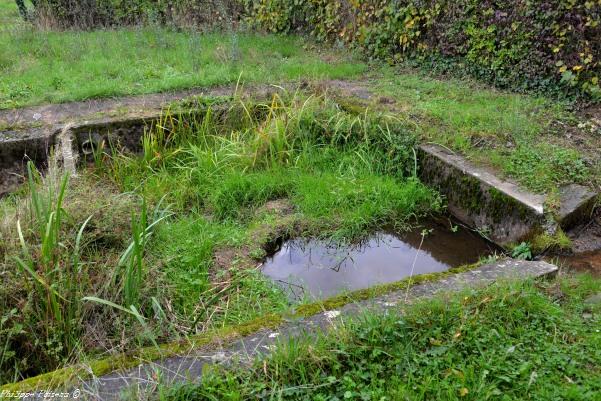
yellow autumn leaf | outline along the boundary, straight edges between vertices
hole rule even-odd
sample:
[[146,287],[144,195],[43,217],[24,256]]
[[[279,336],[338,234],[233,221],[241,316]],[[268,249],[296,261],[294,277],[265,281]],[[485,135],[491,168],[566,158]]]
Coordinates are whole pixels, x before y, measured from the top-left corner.
[[470,391],[466,388],[464,387],[460,389],[459,394],[462,397],[466,396],[469,392]]
[[566,71],[567,69],[567,67],[565,66],[563,66],[559,68],[559,72],[562,73]]
[[579,71],[583,69],[583,66],[581,65],[577,65],[573,67],[572,66],[572,70],[577,71]]

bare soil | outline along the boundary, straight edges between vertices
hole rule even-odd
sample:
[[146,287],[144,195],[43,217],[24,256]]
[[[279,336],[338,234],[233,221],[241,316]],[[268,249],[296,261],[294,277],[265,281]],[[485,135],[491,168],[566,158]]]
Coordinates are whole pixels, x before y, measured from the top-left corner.
[[257,216],[271,215],[275,223],[263,223],[256,228],[251,236],[251,243],[245,245],[239,248],[234,248],[227,246],[222,247],[214,251],[214,263],[211,276],[214,279],[218,271],[222,276],[224,271],[227,271],[233,267],[244,269],[254,268],[259,267],[261,263],[253,253],[259,250],[269,252],[270,245],[274,238],[278,238],[286,235],[291,226],[294,227],[294,206],[286,199],[278,199],[268,202],[258,209],[256,213]]
[[560,256],[559,259],[562,264],[573,270],[583,272],[589,272],[596,275],[601,275],[601,209],[597,208],[592,216],[591,220],[574,228],[567,233],[572,241],[572,254]]
[[587,272],[597,276],[601,276],[601,251],[586,252],[567,257],[561,258],[559,259],[572,270],[582,272]]

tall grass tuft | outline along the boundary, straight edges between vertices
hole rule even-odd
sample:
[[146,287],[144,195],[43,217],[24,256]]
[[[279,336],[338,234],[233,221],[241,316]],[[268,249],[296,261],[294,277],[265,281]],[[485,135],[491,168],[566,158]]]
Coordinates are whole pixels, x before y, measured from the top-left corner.
[[[57,188],[50,182],[43,193],[40,188],[41,177],[31,162],[27,166],[33,226],[33,233],[24,233],[19,220],[16,225],[22,250],[22,257],[13,257],[19,268],[33,280],[27,283],[31,292],[31,313],[28,320],[34,331],[41,326],[46,343],[55,343],[56,358],[67,357],[77,348],[81,332],[80,325],[82,317],[82,305],[80,301],[86,277],[80,258],[81,243],[84,230],[91,217],[82,224],[76,236],[74,244],[70,246],[61,235],[61,225],[65,216],[63,203],[69,180],[68,174],[63,175]],[[29,245],[26,237],[31,238]]]
[[[142,201],[141,213],[137,216],[132,212],[132,238],[128,246],[121,256],[115,274],[108,282],[111,287],[118,288],[117,291],[105,289],[104,293],[113,294],[117,299],[121,293],[121,305],[111,300],[93,296],[85,296],[81,300],[108,306],[119,312],[125,312],[126,316],[133,317],[142,326],[145,335],[154,345],[158,346],[144,315],[141,300],[141,290],[144,286],[144,252],[157,224],[170,216],[168,209],[162,207],[163,197],[149,216],[146,200]],[[152,307],[156,314],[158,310],[162,310],[157,298],[151,297]]]
[[144,259],[144,251],[156,225],[170,215],[166,209],[162,209],[162,201],[156,206],[150,217],[148,214],[148,208],[145,200],[143,200],[140,214],[136,217],[132,212],[132,238],[128,247],[121,256],[119,260],[119,269],[122,273],[120,285],[124,304],[128,307],[134,306],[139,308],[140,304],[140,289],[143,285]]

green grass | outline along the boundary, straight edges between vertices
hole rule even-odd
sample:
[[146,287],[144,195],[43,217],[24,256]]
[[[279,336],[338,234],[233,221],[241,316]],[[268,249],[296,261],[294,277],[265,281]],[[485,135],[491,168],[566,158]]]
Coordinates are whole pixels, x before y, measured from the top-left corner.
[[204,373],[202,383],[160,389],[160,399],[173,401],[262,399],[269,400],[541,400],[598,400],[601,393],[601,360],[600,305],[589,307],[582,302],[585,297],[601,290],[601,280],[587,276],[576,276],[538,284],[531,282],[508,284],[496,284],[488,288],[421,302],[405,309],[404,313],[368,314],[345,322],[328,335],[285,341],[267,358],[258,360],[252,367],[231,368],[217,367]]
[[279,84],[290,80],[353,77],[367,69],[364,64],[349,56],[333,50],[323,51],[306,50],[299,37],[239,33],[235,34],[179,32],[161,28],[146,28],[107,30],[84,32],[49,32],[39,31],[27,26],[17,26],[10,29],[0,30],[0,108],[12,108],[44,103],[55,103],[93,98],[149,93],[226,84],[235,84],[239,78],[246,83],[257,82]]
[[[0,268],[9,285],[0,287],[3,325],[0,329],[8,353],[0,363],[0,380],[14,381],[87,358],[101,358],[103,350],[124,351],[247,323],[267,314],[282,313],[290,307],[285,294],[255,269],[269,242],[284,234],[327,237],[343,242],[358,240],[385,225],[407,230],[418,218],[442,210],[441,198],[413,177],[415,136],[396,118],[374,112],[358,116],[341,111],[337,104],[327,97],[292,95],[283,99],[275,96],[270,104],[232,102],[228,116],[247,116],[238,120],[216,116],[210,109],[193,124],[185,124],[176,116],[169,116],[143,136],[143,155],[95,152],[94,165],[80,174],[61,200],[61,224],[54,224],[53,238],[60,238],[49,252],[28,252],[28,272],[16,270],[14,257],[22,253],[14,233],[17,215],[29,249],[44,249],[45,235],[36,228],[45,226],[47,221],[32,215],[26,192],[1,201],[7,215],[0,222],[1,250]],[[45,321],[31,311],[44,311],[47,295],[64,294],[68,283],[50,278],[71,262],[72,255],[77,255],[77,300],[68,303],[78,320],[73,322],[74,345],[61,341],[66,331]],[[283,202],[288,207],[274,211],[265,206],[272,201]],[[40,184],[52,184],[52,172]],[[40,258],[49,253],[53,265]]]
[[559,186],[575,182],[589,184],[597,179],[594,170],[587,166],[579,149],[570,142],[562,142],[561,134],[553,124],[559,121],[566,121],[575,117],[567,111],[565,104],[548,99],[500,91],[469,81],[450,78],[440,79],[409,71],[397,72],[384,68],[381,75],[374,84],[378,92],[395,99],[395,108],[409,121],[414,122],[415,131],[423,141],[437,143],[459,152],[479,164],[487,166],[515,179],[528,188],[537,192],[552,192]]
[[[284,311],[288,306],[286,300],[278,289],[273,287],[258,271],[245,270],[246,266],[228,266],[229,270],[215,270],[214,265],[214,256],[217,249],[224,247],[236,249],[250,242],[251,227],[233,222],[218,223],[209,221],[206,217],[195,214],[185,215],[159,227],[150,260],[161,265],[160,283],[157,287],[159,299],[168,299],[175,313],[184,321],[196,321],[198,326],[189,332],[204,331],[208,329],[240,324],[270,313]],[[214,283],[225,283],[220,286]]]
[[0,0],[0,31],[14,27],[21,24],[18,9],[16,5],[15,1],[7,0]]
[[293,36],[263,35],[251,32],[227,33],[205,33],[177,31],[156,27],[88,31],[39,31],[20,21],[13,0],[0,0],[0,89],[0,109],[31,105],[155,92],[234,83],[238,81],[277,84],[298,79],[371,78],[369,85],[375,94],[393,98],[398,116],[406,120],[422,141],[439,143],[463,154],[477,163],[498,171],[536,192],[553,192],[560,186],[573,182],[596,186],[600,181],[601,164],[598,159],[584,161],[598,141],[581,144],[565,136],[564,127],[575,129],[577,117],[569,111],[567,105],[550,99],[501,91],[469,81],[447,77],[440,79],[412,70],[367,63],[344,51],[315,46],[304,38]]
[[[512,177],[533,190],[550,192],[568,182],[588,183],[594,179],[579,150],[552,139],[554,120],[572,118],[563,106],[546,99],[495,91],[466,81],[437,79],[411,71],[397,71],[377,65],[368,84],[375,93],[395,98],[394,115],[346,112],[342,106],[325,97],[274,98],[271,105],[232,103],[231,117],[220,121],[209,113],[190,127],[168,116],[144,137],[142,157],[97,153],[96,167],[83,173],[66,192],[64,217],[47,264],[42,251],[25,254],[30,272],[17,270],[14,256],[23,256],[14,221],[21,219],[25,241],[32,250],[44,247],[43,219],[34,217],[25,191],[0,202],[4,215],[0,223],[0,267],[7,284],[0,288],[0,341],[8,350],[0,360],[0,380],[13,381],[79,359],[69,351],[85,345],[84,353],[94,357],[105,349],[124,350],[247,322],[266,314],[281,312],[288,307],[284,295],[253,269],[267,241],[282,232],[332,238],[344,242],[359,239],[372,230],[392,222],[401,230],[423,215],[441,210],[441,198],[414,178],[416,160],[412,150],[419,141],[440,143]],[[160,28],[49,32],[38,31],[18,21],[13,1],[0,0],[0,108],[234,83],[238,81],[272,83],[301,79],[365,77],[366,65],[345,53],[313,47],[298,37],[243,33],[229,34],[181,32]],[[51,283],[57,288],[47,289],[33,270],[46,267],[46,280],[72,262],[77,254],[77,297],[87,295],[126,307],[135,302],[137,320],[101,303],[69,303],[80,338],[64,340],[66,330],[44,323],[43,300],[68,288],[61,280]],[[154,233],[126,264],[121,261],[133,239],[144,237],[143,205],[157,206],[163,198],[175,215],[153,228]],[[268,202],[285,199],[293,210],[285,216],[261,210]],[[215,254],[227,249],[226,266],[216,265]],[[383,383],[401,385],[398,377]],[[394,322],[378,321],[384,329]],[[386,387],[375,383],[375,394]],[[434,379],[415,375],[414,381]],[[92,216],[79,238],[79,229]],[[471,386],[468,394],[480,394]]]

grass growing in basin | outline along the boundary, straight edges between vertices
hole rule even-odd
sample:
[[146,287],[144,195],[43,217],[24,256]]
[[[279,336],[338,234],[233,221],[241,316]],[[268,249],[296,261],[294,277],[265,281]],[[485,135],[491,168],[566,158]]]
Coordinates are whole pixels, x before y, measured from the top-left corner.
[[[385,223],[395,222],[399,228],[407,228],[411,220],[441,209],[439,196],[413,178],[415,137],[397,119],[379,114],[353,115],[340,111],[336,103],[326,98],[293,96],[284,100],[275,96],[270,104],[234,104],[224,115],[210,111],[191,125],[170,115],[142,138],[142,155],[95,152],[95,166],[81,173],[65,191],[64,218],[59,228],[61,245],[49,250],[69,260],[82,223],[92,216],[82,232],[76,277],[80,293],[87,297],[74,305],[80,318],[73,352],[67,354],[54,321],[26,312],[36,308],[48,289],[45,285],[33,287],[37,275],[16,270],[15,257],[21,253],[14,220],[20,219],[25,243],[34,251],[41,246],[37,228],[41,222],[31,215],[27,191],[1,202],[5,215],[0,232],[3,239],[1,269],[10,284],[2,287],[3,333],[8,352],[1,362],[2,382],[11,382],[81,360],[102,357],[104,348],[111,353],[173,340],[241,324],[263,316],[288,310],[287,298],[255,269],[266,243],[282,231],[302,235],[318,235],[346,242],[358,238]],[[51,288],[60,296],[65,290],[59,282],[51,282]],[[150,217],[152,209],[159,209],[160,220]],[[41,192],[44,187],[46,177],[38,183]],[[235,124],[226,116],[237,116]],[[286,207],[272,209],[278,202]]]

